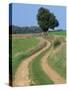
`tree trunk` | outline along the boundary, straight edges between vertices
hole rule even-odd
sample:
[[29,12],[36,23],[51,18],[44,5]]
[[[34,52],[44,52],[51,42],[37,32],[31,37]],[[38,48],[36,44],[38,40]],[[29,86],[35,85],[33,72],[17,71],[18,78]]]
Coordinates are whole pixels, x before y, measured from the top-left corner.
[[45,39],[48,35],[48,29],[44,29],[43,32],[43,36]]
[[44,34],[45,39],[48,35],[48,31],[44,32]]

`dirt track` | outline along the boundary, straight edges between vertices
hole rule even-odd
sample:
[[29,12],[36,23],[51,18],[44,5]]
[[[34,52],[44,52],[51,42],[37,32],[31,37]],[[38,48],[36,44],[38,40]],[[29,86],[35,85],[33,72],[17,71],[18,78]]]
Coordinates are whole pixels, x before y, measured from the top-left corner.
[[[46,39],[47,46],[46,44],[46,47],[45,47],[41,50],[35,54],[29,57],[23,61],[21,63],[18,69],[17,70],[16,74],[15,75],[15,80],[13,82],[13,86],[25,86],[23,85],[27,86],[30,85],[29,73],[28,70],[29,72],[28,67],[30,62],[37,56],[50,46],[50,41],[49,43]],[[43,41],[44,41],[43,37],[42,40]]]
[[[15,80],[13,82],[13,86],[26,86],[30,85],[31,80],[29,78],[29,71],[28,73],[29,69],[28,71],[29,68],[28,67],[30,62],[37,56],[45,50],[50,47],[51,43],[47,40],[45,40],[47,44],[44,48],[39,51],[31,56],[27,58],[23,61],[22,61],[17,70],[15,76]],[[52,81],[53,79],[54,83],[58,84],[56,83],[65,83],[65,80],[54,70],[48,65],[47,60],[47,59],[50,54],[51,52],[52,54],[52,48],[45,54],[46,55],[42,57],[41,61],[41,65],[43,70],[49,77],[49,79],[50,77]],[[57,52],[60,47],[59,48],[53,51],[53,53]],[[43,37],[42,40],[44,41]]]
[[60,84],[65,83],[64,77],[63,79],[53,68],[51,68],[47,62],[48,57],[51,53],[52,54],[54,55],[57,51],[58,53],[59,48],[60,50],[61,48],[64,44],[60,45],[58,48],[57,47],[54,51],[53,48],[50,49],[48,53],[44,54],[46,55],[42,57],[41,61],[41,65],[43,70],[49,77],[55,84]]

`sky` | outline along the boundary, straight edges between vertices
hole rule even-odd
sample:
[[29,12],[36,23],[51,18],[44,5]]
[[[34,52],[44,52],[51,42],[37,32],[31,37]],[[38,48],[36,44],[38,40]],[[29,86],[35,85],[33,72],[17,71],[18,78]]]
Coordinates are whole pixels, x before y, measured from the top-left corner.
[[46,5],[32,4],[27,4],[17,3],[13,3],[12,6],[12,25],[21,26],[21,27],[26,26],[38,26],[37,21],[37,16],[38,10],[41,6],[42,7],[46,8],[50,10],[50,12],[54,13],[54,14],[59,22],[58,30],[59,29],[65,29],[66,27],[66,7],[62,6],[56,6]]

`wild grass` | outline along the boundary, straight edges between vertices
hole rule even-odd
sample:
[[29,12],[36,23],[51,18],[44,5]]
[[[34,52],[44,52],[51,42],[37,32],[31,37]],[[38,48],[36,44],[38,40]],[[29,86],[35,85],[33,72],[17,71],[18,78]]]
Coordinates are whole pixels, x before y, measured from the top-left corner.
[[48,64],[54,69],[58,72],[58,75],[59,73],[62,77],[66,78],[66,46],[64,45],[58,52],[53,55],[50,55],[48,58]]

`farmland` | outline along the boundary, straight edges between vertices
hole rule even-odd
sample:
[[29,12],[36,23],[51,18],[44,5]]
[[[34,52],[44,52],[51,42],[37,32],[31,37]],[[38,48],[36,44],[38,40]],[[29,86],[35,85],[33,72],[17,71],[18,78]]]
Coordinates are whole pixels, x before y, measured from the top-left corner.
[[[12,56],[13,56],[12,60],[13,76],[14,77],[13,82],[13,86],[16,86],[21,85],[19,86],[28,85],[42,85],[58,83],[65,83],[66,75],[66,53],[65,36],[66,35],[65,32],[62,31],[58,32],[54,31],[56,32],[49,32],[48,36],[47,36],[46,40],[42,37],[37,36],[39,35],[32,35],[29,37],[28,38],[25,34],[26,37],[21,37],[23,36],[19,37],[20,36],[14,37],[13,35],[12,48],[12,54],[13,52]],[[54,45],[55,40],[59,40],[60,42],[60,44],[57,44],[55,48]],[[43,42],[45,42],[47,43],[43,45],[43,48],[41,45],[39,50],[38,47],[39,49],[39,47],[40,41],[42,46]],[[33,49],[34,53],[33,54],[29,54],[32,53],[31,49]],[[49,71],[52,75],[50,77]],[[52,36],[54,37],[56,38],[52,38]],[[52,77],[54,74],[54,78]],[[59,78],[59,80],[56,79]],[[52,53],[54,54],[51,54]]]

